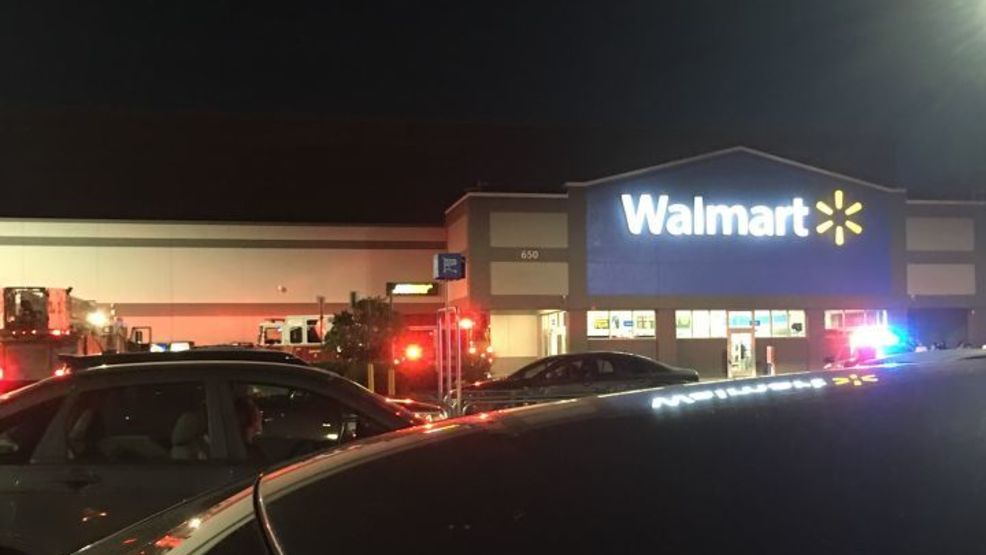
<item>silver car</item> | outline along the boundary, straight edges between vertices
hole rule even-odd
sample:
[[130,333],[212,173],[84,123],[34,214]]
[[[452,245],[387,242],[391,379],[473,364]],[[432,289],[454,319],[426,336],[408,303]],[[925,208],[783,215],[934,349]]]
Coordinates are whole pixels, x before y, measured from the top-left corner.
[[43,381],[0,398],[0,553],[42,555],[69,552],[200,492],[254,476],[267,466],[349,441],[422,422],[412,414],[340,376],[311,367],[239,361],[194,361],[98,367]]

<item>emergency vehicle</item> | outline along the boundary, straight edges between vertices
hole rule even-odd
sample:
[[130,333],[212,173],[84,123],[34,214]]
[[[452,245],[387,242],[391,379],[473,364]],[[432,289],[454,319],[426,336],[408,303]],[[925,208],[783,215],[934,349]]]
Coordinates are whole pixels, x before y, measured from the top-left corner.
[[324,349],[323,342],[325,335],[331,327],[333,315],[302,315],[300,316],[288,316],[281,318],[269,318],[259,323],[258,344],[265,348],[281,350],[298,357],[310,363],[328,360],[330,356]]
[[0,378],[5,384],[31,382],[51,376],[61,367],[60,354],[96,354],[104,352],[122,352],[142,349],[150,339],[150,328],[134,329],[134,337],[129,337],[122,320],[116,318],[112,308],[103,307],[92,301],[82,300],[71,295],[72,288],[24,287],[5,287],[3,291],[3,317],[0,323]]

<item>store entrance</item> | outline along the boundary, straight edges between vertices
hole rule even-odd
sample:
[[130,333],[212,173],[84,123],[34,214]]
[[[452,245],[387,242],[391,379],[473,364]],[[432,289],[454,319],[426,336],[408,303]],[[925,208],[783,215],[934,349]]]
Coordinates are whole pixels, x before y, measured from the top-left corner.
[[727,339],[728,377],[733,378],[756,377],[756,357],[755,334],[753,328],[738,328],[729,330]]
[[567,313],[563,311],[551,311],[542,313],[539,316],[541,332],[540,353],[541,357],[563,354],[567,353]]

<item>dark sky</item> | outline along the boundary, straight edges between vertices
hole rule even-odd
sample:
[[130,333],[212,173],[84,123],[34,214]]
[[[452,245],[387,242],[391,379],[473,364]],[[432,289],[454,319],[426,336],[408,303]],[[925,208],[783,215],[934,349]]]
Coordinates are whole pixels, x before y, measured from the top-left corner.
[[745,144],[875,181],[906,187],[917,197],[986,198],[986,0],[819,0],[528,2],[246,2],[204,1],[48,2],[6,0],[0,4],[0,179],[9,193],[0,215],[413,222],[439,222],[444,207],[464,190],[481,182],[491,189],[557,191],[563,182],[602,176],[734,144]]

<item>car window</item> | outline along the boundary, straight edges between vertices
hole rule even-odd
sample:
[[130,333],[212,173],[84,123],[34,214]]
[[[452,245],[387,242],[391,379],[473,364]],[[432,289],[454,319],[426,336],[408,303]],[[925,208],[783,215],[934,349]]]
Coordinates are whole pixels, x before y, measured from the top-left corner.
[[263,328],[263,344],[268,345],[279,345],[282,341],[282,332],[280,327]]
[[565,382],[579,379],[581,375],[581,368],[583,359],[575,358],[565,358],[557,361],[553,364],[549,366],[547,370],[538,376],[538,380],[545,383],[550,384]]
[[210,459],[210,448],[205,388],[203,383],[143,384],[94,390],[81,393],[73,405],[66,423],[66,440],[67,456],[70,460],[81,463],[195,462]]
[[591,379],[604,380],[612,378],[617,376],[616,369],[608,358],[602,357],[594,357],[590,360],[587,360],[584,369],[585,374]]
[[302,328],[299,326],[294,326],[289,329],[289,344],[299,344],[303,343],[303,337],[304,337]]
[[300,388],[269,384],[237,382],[233,384],[234,405],[240,436],[246,446],[248,458],[256,462],[271,464],[323,449],[333,447],[347,441],[380,433],[384,431],[380,426],[335,399]]
[[14,465],[27,463],[41,439],[48,426],[61,405],[63,398],[60,397],[37,404],[19,411],[7,417],[0,421],[0,465]]
[[617,378],[637,378],[646,376],[659,370],[659,368],[646,359],[634,356],[624,356],[620,357],[613,357],[607,358],[613,367]]
[[318,320],[308,320],[307,323],[306,339],[308,343],[321,343],[321,338],[319,334],[318,327]]
[[536,377],[541,373],[546,370],[549,364],[555,361],[555,359],[551,359],[544,361],[540,361],[533,363],[526,367],[519,370],[510,376],[509,379],[531,379]]
[[252,519],[242,525],[207,551],[205,555],[267,555],[267,550],[265,540],[256,521]]

